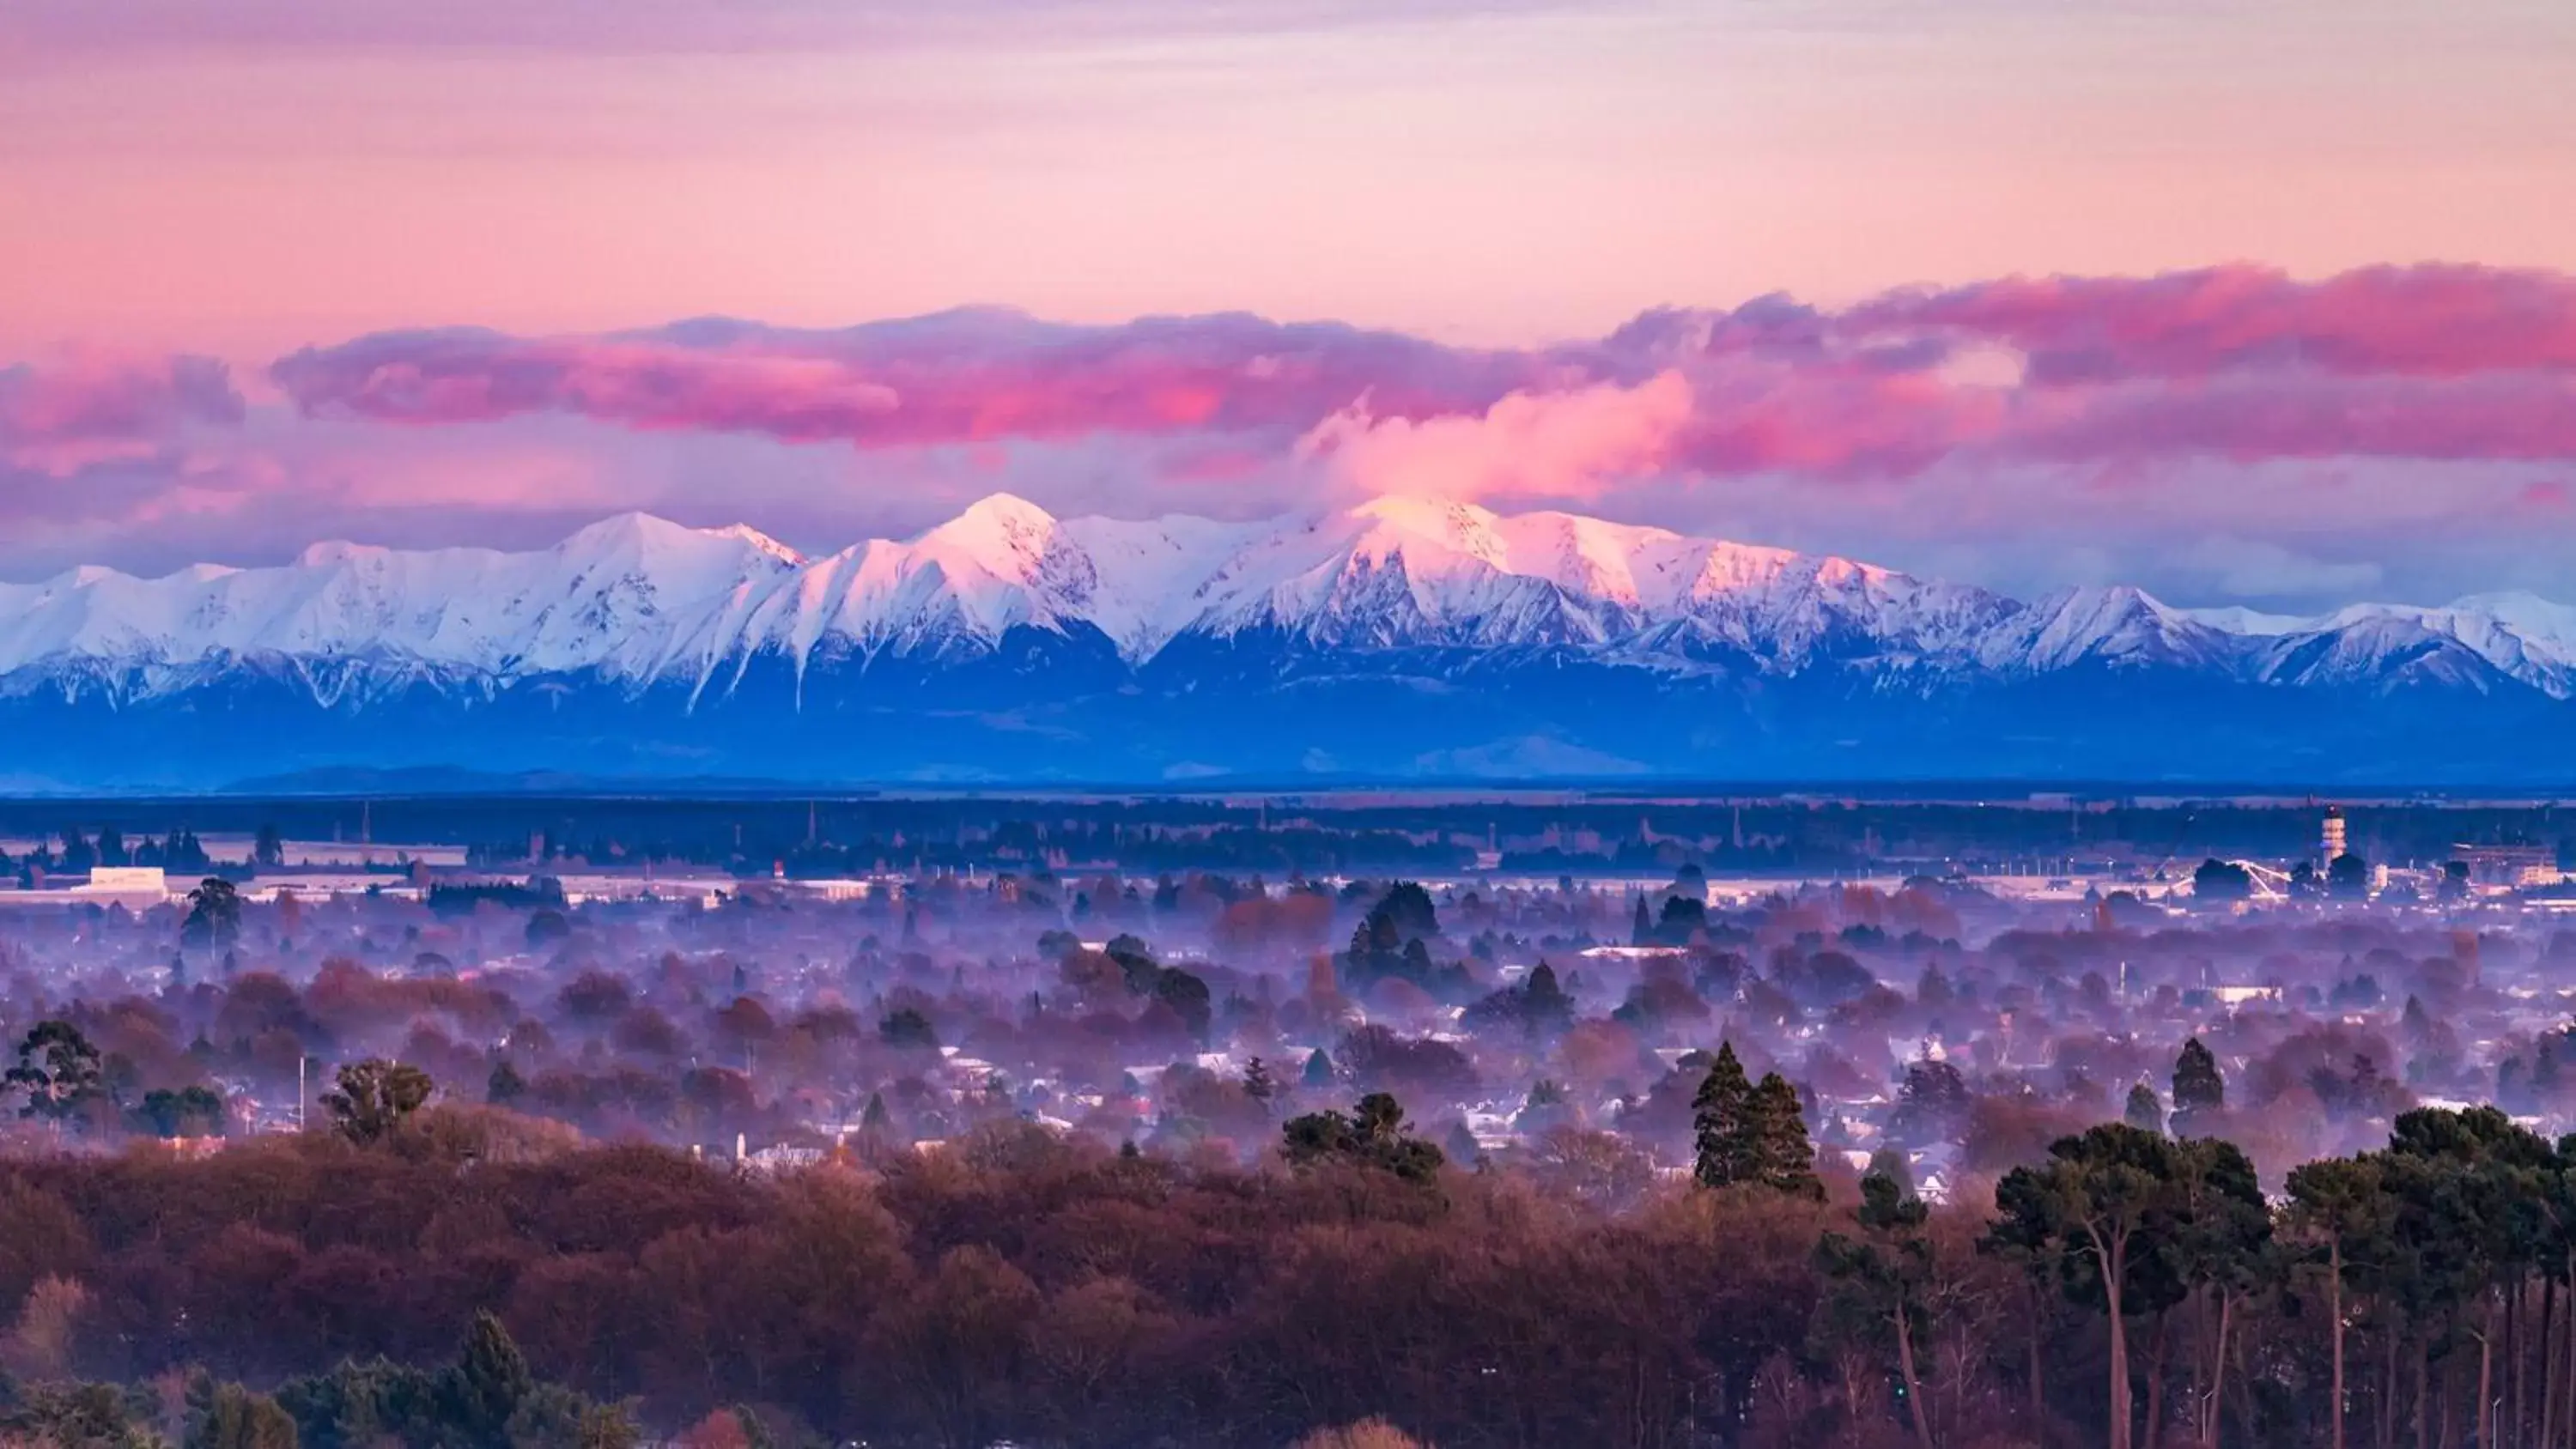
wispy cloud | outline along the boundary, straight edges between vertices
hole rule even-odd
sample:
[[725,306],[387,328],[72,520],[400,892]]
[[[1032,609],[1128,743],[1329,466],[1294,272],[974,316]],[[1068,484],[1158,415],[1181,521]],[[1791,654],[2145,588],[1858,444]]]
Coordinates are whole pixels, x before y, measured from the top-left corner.
[[1409,0],[1400,8],[1363,0],[940,0],[742,0],[720,5],[697,0],[444,0],[432,5],[409,0],[228,0],[212,4],[188,0],[16,0],[0,18],[0,58],[65,58],[206,48],[241,50],[422,50],[519,49],[601,55],[805,50],[817,46],[887,46],[1046,38],[1071,41],[1270,34],[1566,9],[1571,0]]

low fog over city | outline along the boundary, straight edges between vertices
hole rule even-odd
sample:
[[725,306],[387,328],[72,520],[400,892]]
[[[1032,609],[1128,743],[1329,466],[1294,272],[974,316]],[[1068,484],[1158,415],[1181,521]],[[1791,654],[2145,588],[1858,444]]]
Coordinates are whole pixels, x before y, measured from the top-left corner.
[[[2031,1209],[2036,1175],[2107,1122],[2230,1188],[2270,1236],[2325,1158],[2369,1163],[2397,1138],[2443,1124],[2527,1144],[2547,1161],[2576,1120],[2576,893],[2561,882],[2574,824],[2540,804],[2105,801],[2064,795],[1996,802],[1320,796],[1312,798],[39,802],[9,806],[1,972],[17,1248],[0,1252],[0,1302],[19,1305],[12,1372],[145,1382],[188,1369],[292,1388],[283,1399],[312,1434],[338,1411],[293,1377],[382,1356],[433,1359],[487,1326],[579,1405],[671,1430],[742,1410],[760,1432],[899,1444],[1278,1442],[1395,1413],[1442,1443],[1802,1444],[1938,1431],[1945,1442],[2101,1427],[2102,1356],[2118,1345],[2032,1262],[2060,1217]],[[2217,1441],[2222,1421],[2298,1441],[2319,1423],[2310,1268],[2284,1247],[2248,1246],[2216,1290],[2174,1246],[2144,1384]],[[2542,1377],[2519,1413],[2556,1413],[2559,1355],[2531,1342],[2457,1338],[2488,1320],[2394,1296],[2383,1266],[2371,1364],[2350,1370],[2385,1419],[2470,1413],[2460,1375]],[[2522,1335],[2560,1333],[2565,1319],[2542,1240],[2514,1298]],[[1487,1274],[1538,1315],[1509,1338],[1459,1317]],[[193,1229],[138,1204],[178,1191],[226,1206]],[[1625,1378],[1604,1378],[1567,1355],[1618,1352]],[[1396,1337],[1315,1333],[1358,1313]],[[1904,1322],[1905,1363],[1863,1371]]]

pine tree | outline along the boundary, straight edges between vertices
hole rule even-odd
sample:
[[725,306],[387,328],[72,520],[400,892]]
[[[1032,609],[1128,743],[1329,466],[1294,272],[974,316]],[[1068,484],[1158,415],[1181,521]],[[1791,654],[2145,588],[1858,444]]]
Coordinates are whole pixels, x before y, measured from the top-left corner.
[[185,1390],[185,1415],[181,1443],[184,1449],[294,1449],[298,1439],[295,1422],[272,1397],[251,1392],[234,1383],[217,1383],[201,1369],[191,1374]]
[[519,1099],[526,1092],[527,1084],[523,1076],[511,1061],[505,1057],[496,1063],[487,1080],[487,1103],[498,1106],[507,1106]]
[[1863,1178],[1883,1178],[1895,1186],[1899,1200],[1914,1200],[1919,1194],[1913,1176],[1911,1164],[1904,1152],[1890,1146],[1882,1146],[1871,1154]]
[[1335,1079],[1335,1070],[1333,1064],[1323,1049],[1319,1047],[1310,1055],[1303,1069],[1302,1079],[1305,1086],[1318,1088],[1329,1087]]
[[1532,970],[1519,992],[1521,1012],[1524,1026],[1532,1030],[1561,1030],[1570,1024],[1574,1013],[1574,1004],[1549,964],[1542,959]]
[[1753,1090],[1748,1115],[1748,1154],[1753,1165],[1752,1179],[1777,1192],[1821,1200],[1825,1191],[1814,1167],[1814,1155],[1797,1090],[1777,1072],[1767,1074]]
[[2165,1118],[2162,1105],[2148,1084],[2142,1081],[2133,1086],[2126,1100],[2123,1119],[2130,1126],[2143,1131],[2161,1134],[2165,1129]]
[[1718,1056],[1693,1101],[1697,1156],[1695,1178],[1704,1187],[1727,1187],[1752,1182],[1754,1169],[1749,1148],[1753,1088],[1729,1041],[1722,1042]]
[[1632,944],[1640,946],[1652,944],[1654,940],[1654,926],[1645,897],[1641,892],[1636,899],[1632,930]]
[[1855,1216],[1861,1234],[1824,1233],[1815,1257],[1827,1280],[1822,1315],[1858,1338],[1894,1343],[1898,1394],[1908,1410],[1918,1444],[1928,1449],[1934,1442],[1915,1346],[1930,1334],[1932,1325],[1924,1299],[1933,1277],[1934,1256],[1925,1228],[1929,1209],[1894,1177],[1879,1172],[1874,1166],[1861,1182],[1862,1202]]
[[535,1389],[534,1377],[519,1348],[497,1318],[489,1312],[477,1312],[458,1362],[445,1375],[444,1387],[452,1421],[467,1444],[507,1446],[510,1420]]
[[1249,1058],[1246,1066],[1243,1087],[1246,1096],[1265,1105],[1277,1095],[1277,1087],[1267,1063],[1259,1056]]
[[2187,1040],[2179,1053],[2172,1076],[2171,1103],[2171,1129],[2176,1136],[2194,1136],[2216,1125],[2216,1119],[2224,1110],[2224,1081],[2213,1055],[2195,1036]]

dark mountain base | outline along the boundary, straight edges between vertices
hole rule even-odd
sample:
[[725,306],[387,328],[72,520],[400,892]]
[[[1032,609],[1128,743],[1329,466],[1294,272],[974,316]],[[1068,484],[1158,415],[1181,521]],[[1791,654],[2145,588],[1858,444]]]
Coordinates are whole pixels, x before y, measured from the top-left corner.
[[2175,669],[2082,667],[2035,679],[1954,685],[1837,669],[1777,679],[1747,667],[1678,672],[1613,664],[1547,648],[1332,655],[1259,646],[1173,650],[1132,671],[1100,642],[1019,631],[994,652],[968,661],[844,660],[797,676],[784,662],[764,658],[697,691],[666,685],[638,692],[591,677],[538,677],[495,691],[414,683],[319,704],[300,679],[240,668],[180,694],[120,705],[100,689],[0,697],[0,785],[13,789],[213,789],[251,778],[338,770],[462,770],[484,775],[548,772],[588,779],[741,779],[812,783],[1166,784],[1350,780],[2104,781],[2401,787],[2538,785],[2567,778],[2576,707],[2530,691],[2284,689]]

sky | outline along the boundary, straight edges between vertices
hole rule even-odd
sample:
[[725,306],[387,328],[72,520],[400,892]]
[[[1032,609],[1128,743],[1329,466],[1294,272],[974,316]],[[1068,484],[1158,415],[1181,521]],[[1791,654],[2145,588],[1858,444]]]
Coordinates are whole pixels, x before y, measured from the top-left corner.
[[638,507],[698,525],[748,522],[808,550],[920,529],[999,489],[1063,513],[1266,515],[1401,491],[1552,508],[1852,556],[2015,592],[2132,581],[2176,602],[2301,609],[2519,588],[2576,601],[2576,8],[2558,0],[1581,0],[445,0],[16,0],[0,9],[0,580],[95,563],[133,570],[282,561],[316,540],[539,547],[604,514]]

